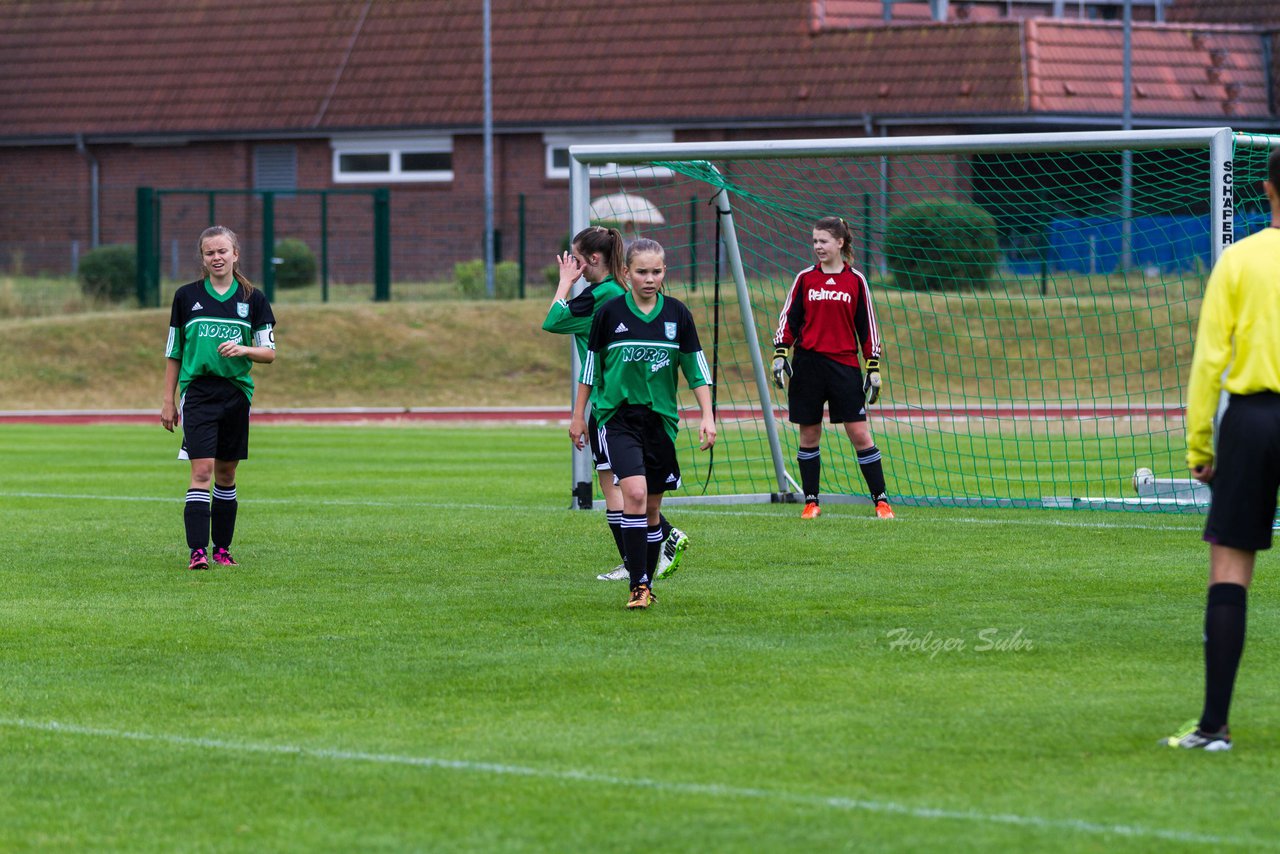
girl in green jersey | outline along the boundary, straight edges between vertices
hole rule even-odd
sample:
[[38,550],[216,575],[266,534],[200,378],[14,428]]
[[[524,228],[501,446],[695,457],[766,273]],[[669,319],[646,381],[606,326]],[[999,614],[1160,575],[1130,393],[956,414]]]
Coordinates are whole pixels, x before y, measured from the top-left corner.
[[[585,356],[587,336],[596,313],[603,304],[626,292],[627,280],[624,265],[624,240],[618,229],[592,225],[575,235],[568,251],[557,257],[560,274],[557,289],[542,328],[548,332],[572,335],[580,362]],[[601,452],[598,441],[598,427],[593,408],[588,426],[591,450],[606,508],[606,520],[623,563],[597,576],[599,580],[624,580],[630,578],[625,565],[625,549],[622,531],[622,498],[608,461]],[[678,569],[690,539],[684,532],[670,524],[664,517],[661,521],[661,548],[656,578],[666,578]],[[587,283],[580,293],[570,298],[573,287],[581,277]]]
[[[249,371],[253,363],[271,363],[275,360],[274,317],[266,297],[238,271],[239,247],[237,235],[223,226],[214,226],[201,233],[197,246],[204,278],[180,287],[174,295],[168,336],[161,425],[172,433],[179,423],[183,431],[183,458],[190,459],[191,477],[183,510],[191,570],[209,569],[210,564],[229,567],[238,565],[229,553],[237,514],[236,473],[239,462],[248,456],[249,411],[255,385]],[[207,551],[210,538],[214,549],[211,554]]]

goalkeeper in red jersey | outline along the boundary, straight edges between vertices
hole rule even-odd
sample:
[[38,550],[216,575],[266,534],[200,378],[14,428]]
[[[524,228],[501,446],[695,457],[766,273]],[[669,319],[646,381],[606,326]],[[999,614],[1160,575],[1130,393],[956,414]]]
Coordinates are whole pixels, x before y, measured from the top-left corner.
[[887,496],[880,451],[875,445],[867,420],[867,404],[875,404],[880,392],[881,341],[866,276],[852,267],[852,233],[842,217],[822,217],[813,227],[812,240],[817,263],[799,272],[786,298],[774,340],[773,376],[779,389],[789,384],[789,420],[799,428],[798,466],[805,503],[802,519],[819,517],[821,468],[820,443],[824,403],[832,424],[842,424],[852,442],[878,518],[894,518]]

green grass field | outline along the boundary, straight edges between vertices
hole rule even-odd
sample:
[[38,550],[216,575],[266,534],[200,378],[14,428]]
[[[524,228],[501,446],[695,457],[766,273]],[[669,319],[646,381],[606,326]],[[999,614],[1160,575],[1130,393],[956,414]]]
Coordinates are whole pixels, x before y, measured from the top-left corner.
[[558,428],[254,427],[253,455],[240,471],[239,569],[187,573],[180,516],[188,474],[173,436],[155,427],[0,427],[0,578],[0,850],[239,851],[1196,851],[1276,847],[1280,821],[1266,804],[1280,768],[1280,612],[1271,593],[1272,558],[1262,557],[1234,713],[1235,751],[1217,755],[1173,752],[1154,743],[1199,711],[1205,550],[1195,516],[905,507],[891,524],[870,519],[866,507],[831,505],[816,523],[800,523],[796,506],[671,506],[669,516],[693,538],[684,565],[649,612],[627,613],[625,585],[594,580],[617,559],[600,513],[569,512],[567,440]]

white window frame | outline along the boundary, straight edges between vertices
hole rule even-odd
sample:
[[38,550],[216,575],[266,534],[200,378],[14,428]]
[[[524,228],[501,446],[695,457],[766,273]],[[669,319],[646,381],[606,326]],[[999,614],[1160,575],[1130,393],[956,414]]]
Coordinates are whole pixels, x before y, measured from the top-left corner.
[[[543,134],[545,169],[546,178],[556,180],[569,180],[570,172],[569,166],[559,167],[554,164],[554,151],[567,149],[572,145],[655,144],[669,144],[674,142],[674,131],[668,130],[624,131],[547,132]],[[672,175],[671,170],[660,167],[639,168],[626,166],[626,175],[631,177],[668,178]],[[617,177],[621,171],[617,164],[610,163],[590,166],[591,177]]]
[[[406,154],[429,153],[446,153],[453,155],[453,136],[438,137],[337,139],[330,140],[332,152],[332,180],[336,183],[407,183],[412,182],[435,183],[451,182],[454,178],[454,169],[409,171],[402,168],[402,157]],[[389,158],[389,170],[378,172],[343,172],[340,167],[341,157],[350,154],[387,154]]]

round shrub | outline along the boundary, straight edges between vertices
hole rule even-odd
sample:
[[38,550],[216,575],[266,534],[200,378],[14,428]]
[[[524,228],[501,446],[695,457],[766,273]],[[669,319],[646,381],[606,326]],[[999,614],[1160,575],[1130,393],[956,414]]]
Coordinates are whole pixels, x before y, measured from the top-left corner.
[[[481,259],[455,263],[455,279],[461,297],[465,299],[487,299],[485,272],[485,262]],[[494,299],[516,299],[519,295],[519,265],[514,262],[498,262],[494,268]]]
[[998,233],[995,220],[987,211],[976,205],[946,199],[907,205],[890,216],[886,229],[885,250],[887,265],[898,287],[911,290],[953,290],[986,288],[999,263]]
[[301,288],[315,283],[318,269],[316,257],[304,241],[294,238],[285,238],[277,241],[275,245],[275,258],[279,260],[275,268],[275,282],[278,287],[284,289]]
[[136,295],[136,255],[133,245],[108,245],[89,250],[79,261],[78,276],[82,293],[92,299],[120,302]]

